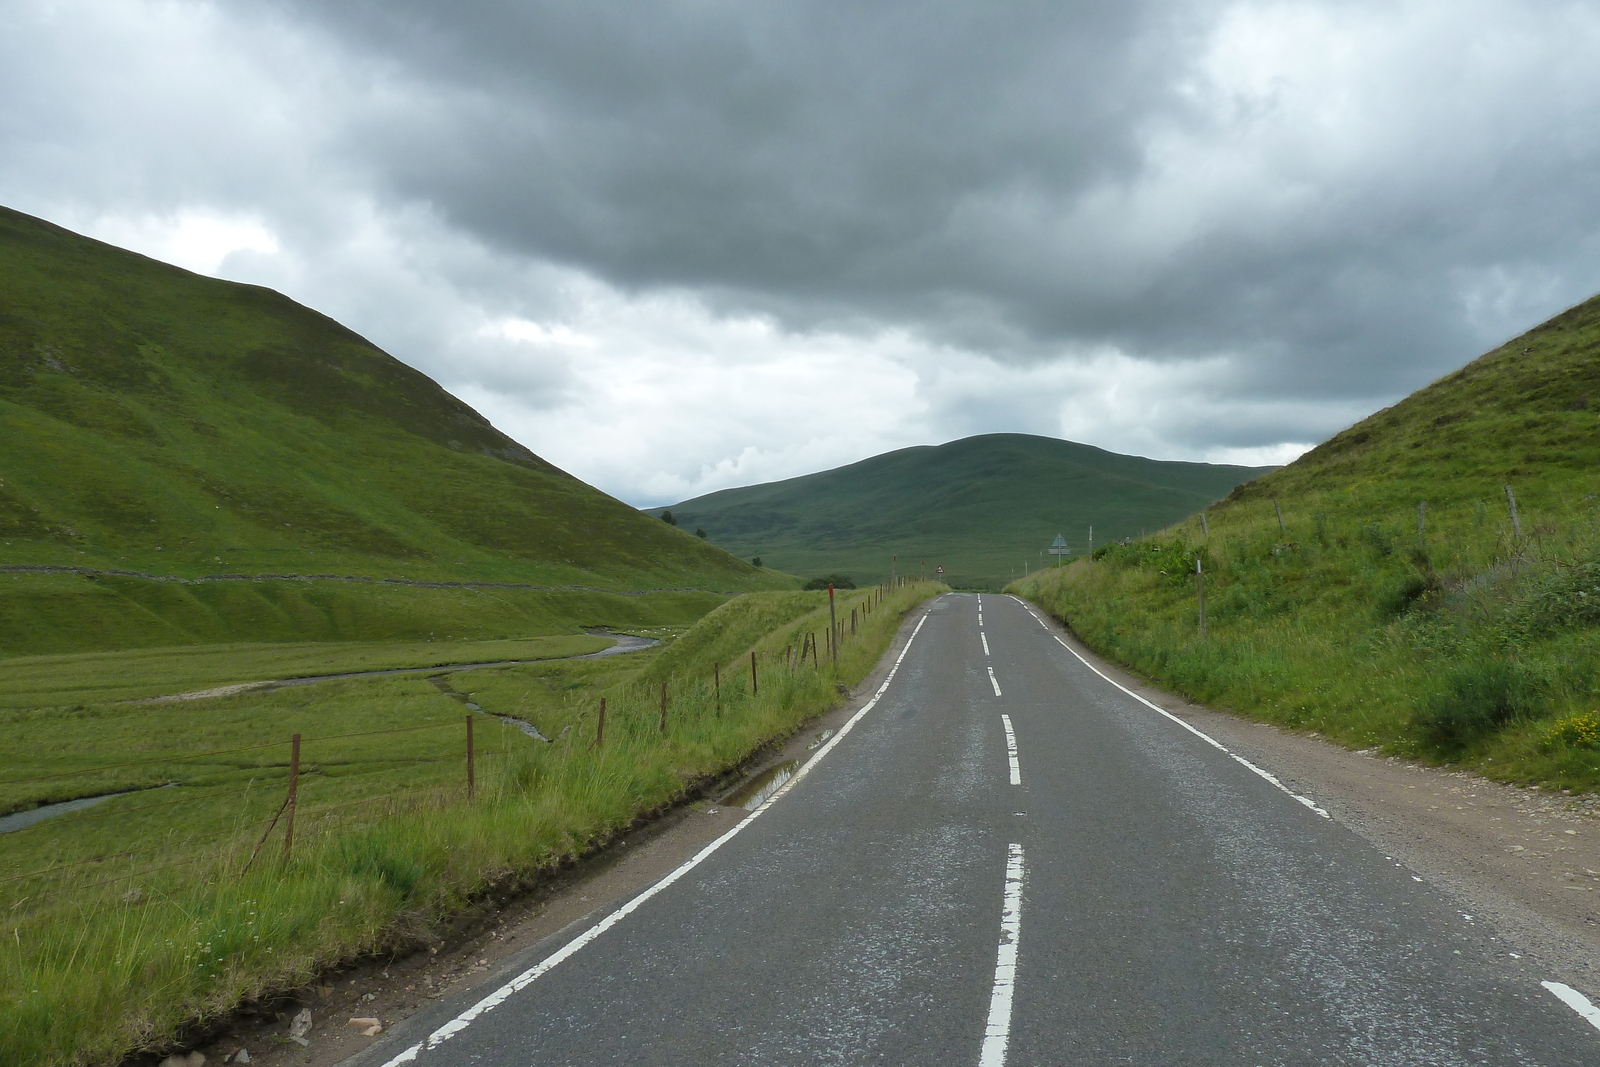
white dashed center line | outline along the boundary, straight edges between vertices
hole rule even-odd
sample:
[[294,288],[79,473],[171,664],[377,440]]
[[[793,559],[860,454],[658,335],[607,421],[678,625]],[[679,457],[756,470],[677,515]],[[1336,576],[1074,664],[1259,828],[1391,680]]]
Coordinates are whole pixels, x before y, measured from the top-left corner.
[[980,638],[981,638],[985,656],[987,657],[990,655],[990,651],[986,636],[980,630]]
[[1002,695],[1002,691],[996,679],[993,668],[987,668],[990,682],[993,688],[994,694],[998,697]]
[[1024,878],[1024,854],[1021,844],[1013,843],[1009,847],[1004,894],[1001,930],[990,1008],[978,1067],[1004,1067],[1008,1045],[1020,936],[1021,897]]
[[1010,785],[1020,785],[1020,770],[1016,740],[1012,723],[1008,715],[1002,713],[1001,718],[1004,729],[1009,763]]

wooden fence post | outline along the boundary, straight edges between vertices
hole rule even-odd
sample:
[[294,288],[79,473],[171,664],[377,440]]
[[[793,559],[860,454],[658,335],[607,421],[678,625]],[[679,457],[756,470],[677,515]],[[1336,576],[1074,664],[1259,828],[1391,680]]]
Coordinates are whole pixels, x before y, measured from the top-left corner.
[[720,696],[720,669],[718,664],[714,661],[713,666],[716,710],[719,714],[722,708]]
[[475,791],[474,728],[473,716],[469,713],[466,717],[466,758],[467,780],[467,793],[469,800],[473,798]]
[[759,691],[758,685],[757,666],[757,653],[753,649],[750,654],[750,660],[752,683],[752,696],[758,695]]
[[592,747],[597,749],[603,747],[603,741],[606,710],[607,706],[606,697],[601,697],[597,722],[597,731],[595,740]]
[[1419,501],[1417,532],[1419,539],[1424,536],[1425,528],[1426,507],[1427,503],[1425,499]]
[[300,758],[301,734],[297,733],[292,736],[290,770],[287,796],[285,810],[287,819],[284,848],[284,859],[288,860],[292,848],[295,814],[297,802],[297,790]]
[[665,733],[667,726],[667,711],[668,705],[667,682],[663,681],[661,685],[660,708],[660,720],[659,724],[660,732]]
[[839,634],[835,603],[834,587],[830,584],[828,589],[830,616],[830,653],[833,664],[837,668],[838,652],[838,638]]
[[1197,593],[1199,620],[1199,637],[1204,640],[1206,634],[1206,614],[1202,559],[1197,555],[1196,560]]
[[1520,539],[1522,535],[1519,516],[1513,491],[1511,485],[1507,484],[1504,487],[1508,503],[1514,536]]
[[1285,526],[1281,508],[1277,499],[1273,499],[1274,507],[1280,529],[1280,534],[1286,534]]

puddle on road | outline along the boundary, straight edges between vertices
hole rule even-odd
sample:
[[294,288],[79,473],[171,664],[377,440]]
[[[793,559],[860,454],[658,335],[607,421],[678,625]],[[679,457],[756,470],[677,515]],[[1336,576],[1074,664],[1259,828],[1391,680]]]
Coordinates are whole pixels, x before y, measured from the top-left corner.
[[811,743],[806,746],[808,751],[814,750],[831,738],[834,734],[833,729],[826,729],[817,735]]
[[752,812],[768,799],[787,782],[791,779],[800,766],[800,760],[790,760],[773,767],[740,787],[723,799],[720,804],[729,807],[739,807]]

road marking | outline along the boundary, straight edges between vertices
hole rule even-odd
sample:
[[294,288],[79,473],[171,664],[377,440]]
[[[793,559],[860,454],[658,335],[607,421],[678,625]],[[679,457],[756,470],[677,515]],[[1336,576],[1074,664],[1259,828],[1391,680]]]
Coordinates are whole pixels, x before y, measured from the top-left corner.
[[1009,762],[1010,784],[1015,785],[1021,785],[1016,739],[1011,721],[1008,714],[1002,714],[1001,718],[1004,728]]
[[996,679],[993,668],[987,667],[989,679],[993,688],[994,694],[998,697],[1002,695],[1002,691]]
[[506,983],[430,1034],[427,1039],[406,1049],[385,1063],[382,1067],[393,1067],[415,1061],[422,1051],[430,1051],[463,1031],[482,1015],[490,1011],[580,950],[696,867],[758,818],[808,774],[853,728],[878,703],[895,677],[905,657],[929,616],[924,613],[878,690],[794,775],[748,816],[664,877],[560,949]]
[[1004,895],[1001,930],[994,981],[986,1030],[979,1061],[979,1067],[1003,1067],[1008,1046],[1020,935],[1020,923],[1024,869],[1024,854],[1021,844],[1012,843],[1009,848]]
[[[1294,792],[1286,786],[1274,775],[1234,752],[1202,731],[1117,682],[1094,666],[1058,635],[1051,633],[1058,643],[1098,676],[1141,703],[1185,729],[1242,765],[1321,817],[1331,819],[1329,813],[1310,798]],[[1017,597],[1013,596],[1046,630],[1050,630],[1049,624],[1033,610],[1031,606]]]
[[982,641],[985,657],[990,656],[990,651],[986,636],[980,630],[980,637]]
[[1600,1031],[1600,1010],[1586,996],[1561,982],[1544,981],[1541,985],[1573,1010],[1593,1027]]

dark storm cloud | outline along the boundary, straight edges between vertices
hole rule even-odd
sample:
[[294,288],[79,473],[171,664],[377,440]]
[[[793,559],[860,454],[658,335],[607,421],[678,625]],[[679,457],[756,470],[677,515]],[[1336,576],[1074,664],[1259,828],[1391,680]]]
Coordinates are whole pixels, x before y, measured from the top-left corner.
[[[1404,56],[1404,75],[1376,55],[1373,76],[1406,97],[1356,102],[1377,112],[1333,139],[1393,140],[1358,169],[1273,157],[1277,141],[1249,144],[1284,105],[1271,91],[1231,100],[1204,69],[1220,18],[1253,6],[1195,2],[957,3],[459,3],[392,1],[288,7],[352,49],[394,65],[398,79],[426,85],[427,106],[368,114],[354,137],[394,196],[421,199],[496,246],[578,266],[623,287],[690,287],[729,307],[772,311],[791,324],[893,322],[1004,358],[1049,357],[1068,344],[1108,343],[1147,359],[1234,355],[1242,389],[1367,396],[1416,383],[1467,357],[1527,316],[1550,314],[1600,282],[1595,268],[1597,137],[1586,113],[1592,86],[1520,85],[1509,101],[1494,74],[1463,69],[1453,40],[1437,41],[1440,54]],[[1266,154],[1231,204],[1226,187],[1184,188],[1183,159],[1161,162],[1160,142],[1185,145],[1199,167],[1227,150]],[[1163,220],[1189,195],[1201,201],[1202,218]],[[1381,18],[1385,9],[1352,3],[1350,18]],[[1515,4],[1495,6],[1515,26]],[[1529,271],[1546,281],[1527,293]]]

